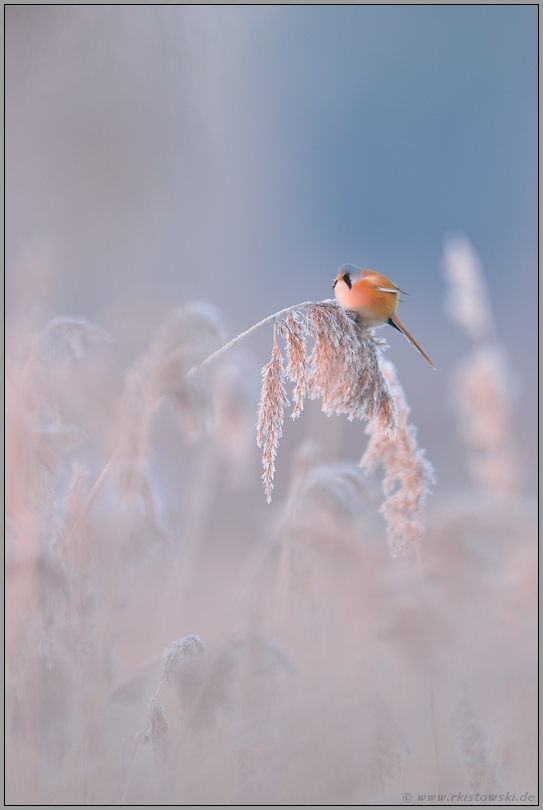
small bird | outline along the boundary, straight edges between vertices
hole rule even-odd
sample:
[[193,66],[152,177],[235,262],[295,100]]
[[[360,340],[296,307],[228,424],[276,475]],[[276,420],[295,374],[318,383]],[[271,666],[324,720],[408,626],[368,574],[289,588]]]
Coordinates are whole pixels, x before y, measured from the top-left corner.
[[408,294],[398,288],[391,280],[380,274],[369,270],[364,270],[351,264],[344,264],[339,270],[333,285],[336,298],[344,308],[351,310],[356,314],[359,321],[370,327],[377,327],[387,323],[401,332],[435,370],[435,366],[421,347],[401,322],[396,314],[398,306],[400,293]]

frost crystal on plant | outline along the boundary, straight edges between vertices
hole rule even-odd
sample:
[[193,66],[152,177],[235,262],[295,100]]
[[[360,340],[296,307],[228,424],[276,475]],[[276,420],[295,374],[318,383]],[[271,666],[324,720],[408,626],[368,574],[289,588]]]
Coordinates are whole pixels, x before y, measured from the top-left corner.
[[164,762],[168,754],[170,743],[170,725],[165,717],[162,706],[153,698],[150,699],[148,710],[148,730],[144,738],[143,743],[152,743],[155,765]]
[[275,461],[279,440],[282,435],[282,427],[284,419],[284,409],[290,404],[286,394],[284,383],[286,374],[283,363],[283,359],[274,335],[274,343],[270,363],[265,366],[262,371],[263,381],[257,429],[257,445],[263,448],[262,462],[264,470],[263,478],[268,503],[271,502],[271,492],[273,488],[273,478],[275,471]]
[[383,489],[386,499],[380,508],[385,517],[387,528],[387,536],[392,556],[397,556],[407,551],[413,543],[418,547],[419,541],[424,531],[424,506],[431,484],[435,482],[434,468],[425,457],[425,450],[418,448],[416,437],[416,428],[408,423],[409,410],[403,390],[396,377],[394,365],[389,362],[382,362],[382,370],[388,380],[398,408],[397,419],[398,424],[396,436],[392,441],[381,430],[379,424],[372,419],[365,431],[371,436],[367,448],[360,462],[360,466],[371,473],[380,463],[384,469]]
[[387,347],[386,341],[376,338],[374,331],[359,323],[336,302],[328,301],[308,309],[308,334],[316,340],[310,360],[309,394],[312,399],[321,397],[323,401],[322,409],[327,414],[346,414],[350,420],[377,418],[381,429],[388,435],[393,435],[396,427],[395,417],[396,407],[387,382],[380,369],[379,356]]
[[[257,444],[263,447],[264,482],[267,498],[270,503],[278,444],[281,436],[285,409],[289,404],[284,383],[287,378],[295,384],[292,397],[294,404],[292,419],[300,415],[305,397],[322,398],[322,411],[327,414],[346,414],[349,419],[371,419],[388,438],[394,436],[396,428],[396,406],[387,381],[381,370],[379,356],[387,346],[386,342],[375,337],[374,331],[357,322],[340,304],[334,301],[326,301],[319,303],[308,303],[289,310],[286,315],[276,317],[277,330],[286,340],[288,363],[285,370],[275,334],[271,362],[262,369],[263,384],[259,412]],[[310,355],[307,349],[307,339],[314,341]],[[299,309],[305,309],[305,317],[299,314]]]
[[303,401],[308,389],[307,333],[303,322],[298,312],[293,311],[288,313],[285,319],[278,320],[277,326],[280,333],[286,340],[287,346],[288,363],[286,371],[289,380],[296,383],[293,393],[294,408],[290,418],[295,419],[300,415],[303,409]]
[[164,650],[161,660],[163,668],[163,676],[167,679],[170,672],[176,667],[186,662],[196,658],[207,650],[205,643],[201,641],[200,637],[195,635],[190,635],[177,641],[172,642],[170,646]]

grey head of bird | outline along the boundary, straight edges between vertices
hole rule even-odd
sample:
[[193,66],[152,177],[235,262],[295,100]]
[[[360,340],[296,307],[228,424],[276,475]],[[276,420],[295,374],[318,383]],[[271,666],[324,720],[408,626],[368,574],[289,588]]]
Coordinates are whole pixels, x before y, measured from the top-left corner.
[[336,278],[333,284],[334,289],[337,283],[341,279],[345,282],[350,289],[352,286],[352,282],[353,278],[361,277],[360,276],[362,272],[360,268],[353,264],[348,263],[341,266],[338,271]]

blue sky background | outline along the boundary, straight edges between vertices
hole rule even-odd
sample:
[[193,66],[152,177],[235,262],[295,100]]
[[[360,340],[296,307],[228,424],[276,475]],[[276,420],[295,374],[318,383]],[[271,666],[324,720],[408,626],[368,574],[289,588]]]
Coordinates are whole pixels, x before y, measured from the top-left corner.
[[[423,444],[437,469],[440,488],[464,488],[467,477],[448,402],[451,371],[470,346],[442,308],[446,287],[439,269],[445,237],[460,230],[471,242],[484,267],[496,324],[521,387],[515,422],[529,477],[533,481],[536,461],[537,376],[537,243],[538,9],[537,5],[347,6],[144,6],[7,6],[6,13],[6,303],[8,324],[23,318],[38,329],[48,317],[61,314],[87,317],[113,329],[111,312],[130,312],[152,330],[155,301],[173,306],[188,299],[208,300],[220,307],[232,336],[290,303],[333,297],[331,285],[336,269],[346,261],[380,271],[410,293],[399,314],[439,368],[435,374],[398,333],[383,329]],[[344,428],[345,453],[360,456],[363,426]],[[266,362],[271,336],[257,335],[252,346],[260,363]]]

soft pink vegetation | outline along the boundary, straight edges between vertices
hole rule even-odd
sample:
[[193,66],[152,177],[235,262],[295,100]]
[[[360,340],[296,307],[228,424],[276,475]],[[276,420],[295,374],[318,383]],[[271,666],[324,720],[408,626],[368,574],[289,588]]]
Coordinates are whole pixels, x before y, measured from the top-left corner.
[[[54,320],[33,340],[24,365],[9,362],[7,382],[8,552],[7,556],[6,713],[9,794],[15,804],[243,805],[394,804],[407,779],[489,792],[497,781],[514,791],[520,782],[535,783],[534,667],[532,515],[506,499],[504,510],[462,511],[462,501],[448,498],[437,532],[435,515],[421,570],[412,554],[390,566],[364,472],[384,466],[384,513],[393,556],[419,544],[432,469],[417,446],[408,408],[392,365],[381,360],[385,345],[334,302],[307,302],[274,314],[210,355],[222,339],[212,311],[191,305],[175,311],[128,373],[109,462],[92,487],[89,472],[105,450],[101,440],[89,448],[80,439],[89,422],[76,419],[101,406],[97,392],[115,353],[108,346],[90,345],[84,354],[100,353],[81,413],[70,404],[77,391],[76,360],[83,346],[107,339],[102,329],[74,319]],[[315,444],[306,441],[294,458],[285,501],[269,517],[256,472],[248,484],[234,490],[221,443],[230,406],[235,403],[236,379],[243,381],[243,415],[253,414],[258,395],[249,364],[230,380],[227,404],[215,409],[217,374],[201,375],[202,369],[261,326],[275,322],[272,358],[265,368],[259,429],[269,490],[285,412],[300,416],[306,397],[319,398],[338,428],[337,414],[368,419],[368,446],[361,468],[349,463],[319,463]],[[469,447],[480,455],[487,475],[494,474],[511,425],[502,366],[489,346],[477,345],[477,363],[462,372]],[[216,425],[215,433],[195,447],[172,436],[174,414],[189,440]],[[459,671],[471,688],[452,715]],[[111,421],[116,388],[108,390],[103,418]],[[184,499],[178,509],[163,509],[169,493]],[[96,503],[95,497],[110,474],[114,486]],[[523,672],[522,690],[510,690],[519,670]],[[235,427],[227,439],[235,447],[240,431]],[[250,438],[254,442],[254,415],[250,415]]]
[[[322,398],[322,410],[327,414],[346,414],[351,421],[355,418],[368,419],[369,444],[360,464],[369,473],[381,464],[385,471],[383,486],[386,499],[381,508],[386,520],[388,542],[393,556],[406,552],[414,544],[418,550],[421,537],[424,531],[424,504],[434,478],[433,466],[424,458],[424,450],[417,448],[416,429],[408,423],[409,408],[392,364],[379,359],[387,343],[375,337],[374,331],[357,322],[352,315],[335,302],[327,301],[317,304],[304,304],[305,318],[298,307],[276,317],[276,328],[285,339],[288,359],[286,371],[275,333],[271,361],[262,370],[263,382],[257,429],[258,446],[263,448],[263,478],[268,502],[270,502],[277,451],[282,432],[285,408],[290,404],[285,389],[286,377],[294,383],[292,419],[300,415],[305,397]],[[307,350],[307,338],[313,339],[313,348],[309,356]]]
[[202,642],[199,636],[193,635],[189,635],[177,641],[172,642],[170,646],[164,650],[161,660],[163,671],[163,679],[169,680],[172,674],[181,667],[185,666],[206,652],[207,648],[204,642]]
[[445,309],[453,321],[474,340],[493,338],[495,334],[495,328],[482,266],[470,241],[462,234],[453,234],[446,239],[442,261],[442,272],[448,284],[445,303]]
[[483,490],[494,494],[499,498],[513,495],[521,490],[522,477],[513,427],[513,399],[517,382],[508,365],[506,353],[498,343],[480,345],[473,348],[470,353],[455,369],[453,391],[460,436],[466,444],[468,468],[472,478]]
[[[145,516],[155,523],[154,502],[145,472],[145,461],[153,415],[164,400],[169,397],[176,402],[186,431],[191,435],[202,431],[210,418],[208,404],[194,376],[200,369],[267,323],[274,321],[274,341],[271,360],[262,370],[263,380],[257,427],[257,443],[262,449],[263,480],[268,503],[271,499],[276,458],[286,409],[290,404],[285,387],[287,379],[294,383],[292,419],[302,414],[304,397],[321,398],[324,414],[345,414],[350,419],[368,419],[371,440],[360,465],[370,472],[381,462],[385,470],[384,489],[386,500],[381,509],[386,517],[389,542],[393,556],[406,551],[414,541],[417,548],[423,529],[423,507],[433,476],[432,468],[416,445],[415,429],[407,424],[408,407],[391,363],[380,363],[380,356],[388,345],[335,301],[300,303],[268,317],[212,354],[205,356],[221,334],[215,315],[202,305],[189,305],[176,311],[172,317],[156,334],[150,350],[137,360],[127,377],[122,406],[123,426],[116,451],[92,490],[87,502],[87,509],[112,468],[117,491],[141,502]],[[277,340],[277,331],[285,339],[288,360],[286,368]],[[67,339],[73,352],[77,353],[78,344],[74,342],[74,326],[71,321]],[[86,324],[85,338],[96,339],[103,336],[90,333]],[[80,340],[81,323],[76,322],[75,337]],[[308,338],[313,344],[308,353]]]
[[452,723],[457,737],[456,742],[460,753],[460,757],[469,788],[474,791],[495,792],[496,788],[494,770],[496,763],[492,763],[489,736],[489,732],[478,712],[471,696],[466,689],[458,702],[452,717]]
[[402,389],[397,379],[394,367],[391,362],[383,361],[381,365],[382,371],[388,381],[398,409],[397,416],[397,431],[393,441],[384,434],[378,422],[371,420],[366,430],[371,438],[359,465],[369,473],[381,464],[384,469],[383,490],[387,498],[380,508],[385,517],[387,528],[387,536],[392,556],[406,553],[414,543],[418,552],[420,539],[424,531],[424,505],[432,483],[435,479],[433,467],[425,457],[425,450],[418,448],[416,437],[416,428],[408,423],[409,409]]
[[257,443],[259,447],[263,447],[263,462],[264,472],[263,477],[268,502],[271,502],[272,483],[275,471],[275,461],[279,439],[282,435],[282,427],[284,419],[284,410],[289,404],[284,384],[285,373],[282,356],[276,341],[274,333],[274,344],[270,362],[262,370],[263,383],[257,427]]
[[[289,405],[284,384],[287,377],[295,384],[293,395],[294,405],[292,419],[298,417],[303,409],[303,400],[307,396],[312,399],[322,398],[322,410],[327,414],[346,414],[349,418],[371,419],[382,434],[389,439],[395,435],[397,409],[387,381],[380,368],[379,357],[387,345],[385,341],[375,337],[374,331],[356,322],[353,317],[335,301],[325,301],[297,306],[276,317],[277,329],[286,340],[288,364],[285,372],[282,356],[275,339],[270,363],[262,369],[263,385],[259,412],[257,441],[259,446],[263,446],[263,477],[268,502],[270,501],[277,450],[282,431],[285,408]],[[307,351],[307,338],[313,339],[314,343],[310,356]],[[303,318],[298,311],[303,307],[307,313]]]
[[498,340],[496,328],[489,303],[483,267],[467,237],[456,235],[448,238],[445,244],[442,266],[444,276],[448,284],[446,303],[446,309],[451,318],[472,340],[472,346],[466,357],[458,363],[452,380],[451,394],[459,424],[459,433],[467,448],[467,464],[473,481],[484,491],[501,499],[513,496],[521,491],[523,483],[513,424],[513,405],[518,383],[512,370],[505,349]]
[[218,316],[214,309],[203,303],[192,303],[176,309],[166,323],[157,329],[148,351],[139,357],[125,376],[125,389],[120,409],[118,444],[114,464],[114,483],[117,491],[124,499],[133,503],[140,500],[145,514],[154,515],[154,507],[145,469],[151,428],[155,412],[168,399],[176,411],[181,429],[189,440],[194,440],[209,432],[212,419],[209,398],[199,381],[188,377],[186,372],[209,354],[221,340],[222,334]]

